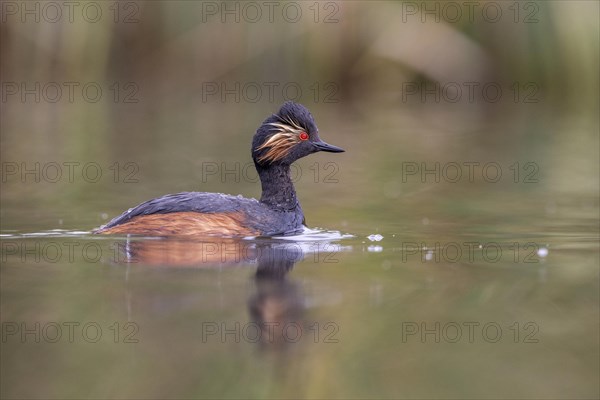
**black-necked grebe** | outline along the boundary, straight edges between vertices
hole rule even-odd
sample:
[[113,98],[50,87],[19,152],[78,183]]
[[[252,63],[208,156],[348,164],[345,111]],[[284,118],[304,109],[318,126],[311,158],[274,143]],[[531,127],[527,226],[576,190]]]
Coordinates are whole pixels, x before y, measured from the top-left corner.
[[131,209],[93,232],[104,234],[133,234],[157,236],[184,235],[255,236],[268,236],[300,233],[305,228],[305,219],[290,176],[290,165],[298,159],[319,151],[334,152],[344,152],[341,148],[323,142],[318,135],[318,130],[312,115],[305,106],[292,102],[285,102],[277,113],[267,118],[258,129],[252,141],[252,157],[262,184],[262,195],[260,201],[241,197],[214,193],[190,192],[171,194],[145,202]]

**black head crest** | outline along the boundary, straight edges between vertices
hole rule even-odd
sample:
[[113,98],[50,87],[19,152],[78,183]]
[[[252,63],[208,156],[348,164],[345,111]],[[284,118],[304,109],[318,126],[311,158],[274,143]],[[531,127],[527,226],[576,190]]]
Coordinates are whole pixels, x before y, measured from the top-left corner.
[[308,109],[302,105],[294,102],[288,101],[282,105],[278,112],[266,119],[257,131],[254,137],[252,147],[252,154],[256,165],[264,167],[276,164],[285,164],[289,165],[300,158],[319,151],[342,152],[343,149],[327,144],[320,139],[317,126],[312,115]]

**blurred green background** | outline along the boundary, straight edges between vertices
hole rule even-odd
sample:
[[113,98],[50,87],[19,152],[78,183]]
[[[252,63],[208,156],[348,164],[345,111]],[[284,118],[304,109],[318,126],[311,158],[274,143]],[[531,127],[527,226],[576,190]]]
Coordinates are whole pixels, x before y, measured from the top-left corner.
[[[232,191],[257,196],[260,187],[241,173],[221,179],[220,172],[250,163],[249,144],[256,127],[286,99],[301,101],[313,111],[324,139],[349,149],[348,155],[300,161],[304,174],[298,181],[302,201],[315,205],[347,198],[353,221],[372,219],[370,214],[387,192],[394,192],[384,207],[395,207],[399,195],[420,188],[420,179],[397,182],[403,162],[499,162],[506,169],[516,161],[538,163],[544,178],[537,187],[559,194],[577,191],[593,196],[598,194],[598,2],[480,2],[468,7],[446,2],[333,2],[311,3],[176,2],[79,3],[70,7],[34,2],[8,2],[3,5],[2,42],[2,162],[17,163],[19,168],[3,171],[3,228],[21,228],[29,216],[6,212],[11,205],[28,203],[34,213],[43,204],[43,215],[35,216],[36,229],[53,229],[60,218],[67,228],[88,229],[99,224],[101,211],[111,215],[151,196],[183,190]],[[315,161],[324,176],[327,161],[335,161],[341,185],[333,189],[308,169]],[[81,177],[87,162],[97,162],[104,176],[92,185]],[[48,167],[48,179],[20,175],[26,168],[34,169]],[[64,184],[69,171],[63,162],[76,162],[74,184]],[[314,218],[331,228],[338,222],[324,213]],[[226,162],[216,175],[206,175],[211,162]],[[54,161],[64,169],[56,184],[52,183]],[[451,192],[456,185],[432,185],[431,191]],[[124,183],[129,174],[139,183]]]
[[[2,341],[1,397],[240,398],[599,398],[599,383],[599,95],[599,3],[595,1],[410,2],[392,1],[225,2],[175,1],[37,2],[3,1],[0,27],[2,100],[0,122],[2,271],[0,308],[3,328],[10,322],[99,321],[103,327],[133,320],[139,327],[139,344],[33,343],[12,337]],[[286,100],[300,101],[313,112],[323,140],[347,149],[345,154],[318,154],[297,162],[296,187],[309,225],[353,234],[349,240],[332,233],[325,238],[337,246],[335,264],[310,256],[296,264],[284,283],[253,278],[256,263],[183,270],[170,256],[174,248],[160,248],[160,262],[118,263],[106,255],[124,239],[101,240],[86,233],[132,206],[150,198],[180,191],[211,191],[260,197],[250,155],[251,136],[263,120]],[[198,340],[202,322],[249,322],[249,307],[256,297],[274,298],[285,316],[290,307],[306,321],[335,322],[340,330],[339,344],[304,342],[293,349],[266,351],[253,343],[204,343]],[[406,322],[497,322],[506,330],[502,343],[400,341]],[[506,252],[498,263],[464,254],[457,262],[408,252],[405,243],[423,243],[437,254],[446,246],[471,241],[497,244]],[[81,254],[51,262],[43,252],[43,245],[96,244],[104,251],[102,261],[93,263]],[[539,344],[509,341],[509,325],[537,323]],[[482,168],[492,162],[502,174],[494,183]],[[461,180],[445,168],[457,164],[462,167]],[[471,180],[465,163],[478,163]],[[186,243],[186,254],[198,251]]]

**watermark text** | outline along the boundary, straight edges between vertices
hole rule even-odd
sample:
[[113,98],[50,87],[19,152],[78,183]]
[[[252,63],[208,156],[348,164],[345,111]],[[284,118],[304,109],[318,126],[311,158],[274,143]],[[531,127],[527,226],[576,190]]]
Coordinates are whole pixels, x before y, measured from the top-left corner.
[[101,181],[109,181],[115,183],[139,183],[139,165],[134,162],[115,162],[109,166],[104,166],[97,162],[86,162],[74,161],[58,162],[54,161],[48,162],[22,162],[9,161],[0,163],[1,179],[1,183],[16,182],[25,184],[30,183],[77,183],[81,182],[90,183],[97,183]]
[[1,339],[2,343],[9,343],[13,342],[26,343],[95,343],[108,341],[114,343],[139,343],[138,335],[139,327],[135,322],[127,322],[123,323],[115,322],[109,325],[92,321],[86,322],[67,321],[61,322],[28,322],[9,321],[1,323]]

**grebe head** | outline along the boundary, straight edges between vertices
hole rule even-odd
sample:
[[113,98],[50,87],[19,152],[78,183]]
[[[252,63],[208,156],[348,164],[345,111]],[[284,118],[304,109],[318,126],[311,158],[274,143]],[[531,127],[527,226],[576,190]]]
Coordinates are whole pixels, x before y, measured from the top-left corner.
[[258,129],[253,139],[252,146],[252,156],[256,164],[265,167],[276,164],[289,165],[295,161],[310,154],[320,151],[333,152],[345,152],[341,148],[328,144],[321,140],[318,134],[318,130],[313,117],[306,107],[300,104],[289,101],[282,105],[278,113],[268,117]]

